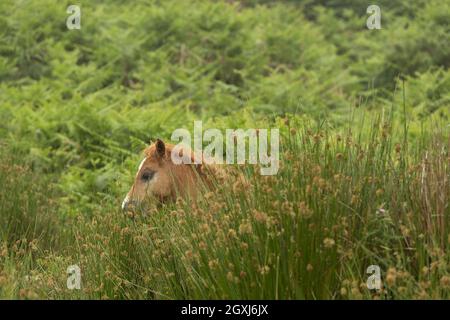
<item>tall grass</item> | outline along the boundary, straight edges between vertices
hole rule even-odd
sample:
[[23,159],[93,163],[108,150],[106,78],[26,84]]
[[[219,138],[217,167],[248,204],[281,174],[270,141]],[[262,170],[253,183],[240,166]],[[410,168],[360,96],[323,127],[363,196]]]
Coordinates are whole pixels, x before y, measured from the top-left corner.
[[59,229],[61,225],[57,210],[57,204],[54,198],[55,194],[53,189],[48,185],[49,180],[48,176],[38,174],[26,166],[22,158],[11,148],[0,144],[0,183],[1,187],[0,198],[0,296],[13,297],[19,295],[20,287],[23,295],[26,291],[25,277],[29,277],[30,268],[35,268],[35,260],[40,256],[45,255],[60,247],[64,232]]
[[[58,224],[59,229],[68,228],[72,231],[65,234],[67,244],[52,254],[34,260],[29,270],[38,278],[25,284],[18,283],[16,293],[23,286],[31,296],[56,298],[163,299],[197,298],[286,299],[351,299],[448,298],[450,282],[448,247],[450,243],[449,234],[450,165],[448,132],[435,130],[422,136],[421,143],[411,144],[404,137],[403,128],[394,126],[392,119],[379,117],[364,134],[350,130],[338,133],[326,127],[302,123],[294,118],[279,123],[283,133],[280,172],[275,176],[260,176],[256,168],[247,166],[228,169],[228,176],[218,181],[217,190],[205,194],[200,201],[193,203],[180,200],[175,204],[153,205],[145,215],[137,214],[131,217],[118,210],[119,203],[105,202],[89,215],[81,213],[77,217]],[[65,286],[65,270],[69,264],[78,264],[82,271],[82,290],[69,291]],[[366,268],[376,264],[382,269],[382,290],[368,290]],[[10,201],[2,197],[2,209]],[[246,180],[237,178],[244,173]],[[35,218],[41,217],[41,213],[34,213]]]

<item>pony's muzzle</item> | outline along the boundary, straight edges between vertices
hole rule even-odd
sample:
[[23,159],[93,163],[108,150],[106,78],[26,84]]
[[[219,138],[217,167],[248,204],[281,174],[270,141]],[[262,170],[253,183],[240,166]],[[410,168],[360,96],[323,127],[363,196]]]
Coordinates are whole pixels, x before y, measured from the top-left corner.
[[129,211],[134,211],[138,205],[139,204],[138,202],[134,200],[129,200],[127,197],[122,203],[122,210],[126,212]]

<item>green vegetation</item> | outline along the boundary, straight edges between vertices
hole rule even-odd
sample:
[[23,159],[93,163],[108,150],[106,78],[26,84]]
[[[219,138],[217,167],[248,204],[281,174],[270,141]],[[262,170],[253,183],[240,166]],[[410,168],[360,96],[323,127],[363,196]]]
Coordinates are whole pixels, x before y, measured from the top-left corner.
[[[54,0],[32,1],[0,1],[0,298],[65,298],[154,299],[201,298],[341,299],[378,298],[383,299],[450,298],[450,205],[450,26],[450,1],[380,1],[383,30],[367,30],[367,1],[136,1],[128,3],[120,0],[81,1],[81,30],[66,29],[67,4]],[[158,136],[168,141],[174,128],[192,128],[192,120],[202,119],[209,128],[281,128],[281,169],[276,176],[264,177],[251,165],[232,169],[247,176],[247,184],[231,177],[220,183],[220,192],[206,193],[199,203],[154,204],[147,215],[130,217],[120,211],[120,204],[131,184],[144,147]],[[382,270],[383,290],[368,290],[366,268],[378,264]],[[79,264],[82,274],[82,290],[67,290],[67,266]]]

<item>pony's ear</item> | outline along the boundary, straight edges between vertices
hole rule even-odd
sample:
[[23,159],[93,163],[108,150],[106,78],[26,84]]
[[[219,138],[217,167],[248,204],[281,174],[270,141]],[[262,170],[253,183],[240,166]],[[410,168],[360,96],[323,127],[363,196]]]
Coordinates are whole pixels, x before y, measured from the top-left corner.
[[156,143],[156,153],[159,158],[163,158],[165,154],[165,144],[162,140],[158,139],[157,138],[155,145]]

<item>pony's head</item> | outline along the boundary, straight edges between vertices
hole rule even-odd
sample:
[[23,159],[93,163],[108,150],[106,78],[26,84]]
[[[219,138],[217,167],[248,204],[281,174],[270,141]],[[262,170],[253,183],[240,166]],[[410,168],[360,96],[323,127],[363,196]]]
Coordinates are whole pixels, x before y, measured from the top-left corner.
[[[158,139],[155,143],[149,146],[144,152],[145,156],[140,164],[133,184],[122,203],[122,210],[131,210],[141,207],[144,202],[153,200],[161,202],[169,200],[175,200],[177,195],[195,197],[195,196],[202,184],[204,175],[201,170],[201,165],[187,164],[177,164],[173,163],[171,155],[174,146],[170,144],[165,144],[162,140]],[[183,154],[185,152],[191,153],[192,164],[195,155],[189,150],[182,150]]]

